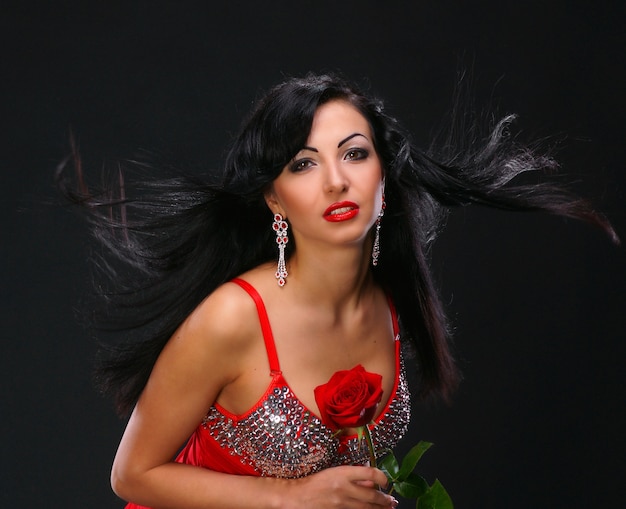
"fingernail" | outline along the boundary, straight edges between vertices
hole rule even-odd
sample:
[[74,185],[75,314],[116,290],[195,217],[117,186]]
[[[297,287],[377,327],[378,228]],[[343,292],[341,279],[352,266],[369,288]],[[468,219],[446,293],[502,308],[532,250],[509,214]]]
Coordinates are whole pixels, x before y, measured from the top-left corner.
[[398,505],[399,503],[397,499],[394,498],[396,497],[391,497],[391,507],[395,509]]

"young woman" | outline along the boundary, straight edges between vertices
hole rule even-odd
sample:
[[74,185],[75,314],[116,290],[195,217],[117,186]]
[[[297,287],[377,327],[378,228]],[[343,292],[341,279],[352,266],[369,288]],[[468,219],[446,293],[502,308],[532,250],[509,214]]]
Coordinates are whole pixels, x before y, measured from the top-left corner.
[[383,472],[369,466],[351,429],[338,436],[324,424],[314,390],[336,373],[359,366],[380,376],[383,395],[374,412],[373,440],[378,450],[394,447],[408,427],[410,405],[402,351],[412,352],[410,363],[420,376],[419,396],[449,396],[459,378],[448,347],[446,319],[431,280],[425,252],[436,232],[443,207],[474,203],[515,210],[541,210],[587,220],[614,234],[609,224],[583,201],[547,184],[517,185],[512,180],[523,172],[550,168],[553,162],[513,143],[504,133],[511,118],[499,122],[484,146],[437,159],[417,149],[381,104],[338,77],[312,75],[279,84],[260,101],[233,144],[218,185],[183,179],[156,182],[138,200],[118,199],[119,217],[111,213],[115,200],[96,201],[81,182],[82,193],[67,193],[91,207],[97,235],[116,257],[136,269],[124,281],[111,277],[119,286],[110,301],[113,313],[106,318],[135,337],[111,349],[100,366],[101,384],[114,398],[121,413],[132,412],[115,459],[112,475],[113,490],[133,507],[220,508],[274,507],[327,508],[394,507],[398,502],[374,487],[387,484]]

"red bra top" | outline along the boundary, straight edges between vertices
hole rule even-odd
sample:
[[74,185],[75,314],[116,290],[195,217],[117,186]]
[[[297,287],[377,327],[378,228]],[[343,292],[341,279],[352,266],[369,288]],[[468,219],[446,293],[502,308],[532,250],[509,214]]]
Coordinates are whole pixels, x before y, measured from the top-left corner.
[[[368,454],[359,447],[357,436],[337,436],[321,422],[320,418],[304,406],[290,388],[281,372],[272,332],[264,304],[258,292],[245,280],[235,279],[231,281],[244,289],[255,301],[269,361],[271,380],[266,392],[250,410],[240,415],[233,414],[215,402],[177,457],[176,462],[194,465],[230,474],[295,478],[305,476],[329,467],[345,464],[367,464]],[[382,457],[386,450],[392,449],[407,431],[410,418],[410,397],[400,348],[399,331],[395,309],[389,300],[395,338],[396,358],[395,380],[393,390],[383,411],[370,427],[375,447]],[[142,507],[130,503],[126,509]]]

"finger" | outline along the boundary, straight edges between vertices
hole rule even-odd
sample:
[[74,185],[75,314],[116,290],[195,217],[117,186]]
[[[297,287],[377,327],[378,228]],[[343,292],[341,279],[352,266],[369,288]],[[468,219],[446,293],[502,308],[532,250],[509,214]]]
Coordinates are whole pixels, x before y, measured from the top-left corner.
[[361,505],[364,503],[368,506],[374,509],[388,509],[397,507],[398,502],[394,497],[376,489],[367,488],[356,488],[360,491],[356,494],[355,498]]
[[360,466],[345,466],[343,467],[338,467],[345,469],[347,477],[354,482],[371,482],[384,488],[387,486],[388,479],[384,473],[380,470],[372,467]]
[[369,472],[372,476],[362,480],[373,482],[376,486],[381,488],[386,489],[388,483],[388,479],[385,473],[378,469],[370,467],[366,467]]

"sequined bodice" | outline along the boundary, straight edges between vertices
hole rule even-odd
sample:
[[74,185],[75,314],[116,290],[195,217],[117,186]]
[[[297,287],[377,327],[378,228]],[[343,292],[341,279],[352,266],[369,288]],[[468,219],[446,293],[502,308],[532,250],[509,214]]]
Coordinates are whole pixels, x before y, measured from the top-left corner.
[[[254,407],[241,416],[234,415],[217,404],[213,405],[177,460],[225,472],[288,478],[302,477],[326,468],[343,464],[366,464],[368,455],[355,436],[337,436],[312,412],[304,406],[290,388],[279,369],[278,360],[265,309],[258,293],[246,281],[234,280],[254,298],[262,325],[272,376],[267,392]],[[382,413],[370,427],[375,447],[381,454],[394,447],[407,430],[410,417],[410,399],[402,357],[395,313],[391,307],[396,337],[396,376],[393,390]]]
[[[323,425],[319,418],[306,408],[293,393],[280,374],[272,380],[272,388],[260,404],[242,420],[235,419],[214,406],[210,410],[203,422],[203,430],[223,448],[228,450],[232,456],[253,467],[260,475],[289,478],[304,476],[328,467],[344,464],[365,464],[368,460],[367,452],[359,444],[356,436],[344,437],[335,437],[330,429]],[[382,453],[394,447],[407,430],[410,414],[409,394],[402,367],[396,387],[387,406],[371,430],[376,450]]]

